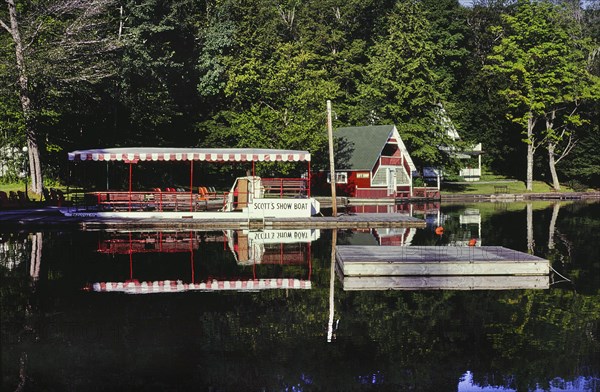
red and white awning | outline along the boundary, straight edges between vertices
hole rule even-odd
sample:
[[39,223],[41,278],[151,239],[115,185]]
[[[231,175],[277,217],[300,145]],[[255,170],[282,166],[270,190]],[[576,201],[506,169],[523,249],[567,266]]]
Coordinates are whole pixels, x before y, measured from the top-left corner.
[[311,289],[311,282],[307,280],[288,278],[274,278],[272,279],[236,280],[235,281],[219,280],[214,280],[198,283],[184,283],[181,281],[160,281],[140,282],[136,280],[124,282],[99,282],[90,285],[89,289],[96,292],[122,292],[130,294],[171,293],[177,292],[194,291],[225,291],[229,290],[240,291],[250,291],[270,289]]
[[81,150],[69,152],[67,157],[71,161],[120,161],[128,163],[142,161],[197,161],[220,162],[245,162],[270,161],[287,162],[310,161],[311,157],[308,151],[299,150],[253,149],[244,148],[240,149],[196,148],[176,148],[132,147],[130,148],[116,148]]

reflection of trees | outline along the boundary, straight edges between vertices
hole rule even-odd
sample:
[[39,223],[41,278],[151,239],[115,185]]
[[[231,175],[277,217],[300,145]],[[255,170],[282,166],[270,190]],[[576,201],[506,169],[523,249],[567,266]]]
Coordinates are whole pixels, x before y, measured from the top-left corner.
[[526,203],[526,216],[527,238],[527,249],[529,254],[534,254],[534,239],[533,216],[533,207],[531,202]]
[[506,385],[519,390],[535,389],[536,385],[545,388],[553,377],[561,377],[565,379],[573,379],[579,376],[600,376],[597,360],[600,344],[597,337],[600,317],[600,302],[597,297],[579,295],[571,291],[552,290],[542,292],[524,291],[505,298],[494,305],[499,314],[504,316],[485,328],[497,356],[494,360],[495,367],[504,371],[504,377],[512,376],[514,385]]
[[557,203],[553,203],[552,214],[552,215],[549,226],[548,245],[548,249],[550,250],[554,249],[554,237],[556,233],[556,223],[558,216],[561,204],[560,202],[555,202]]
[[[29,374],[28,376],[29,359],[28,350],[38,338],[38,331],[36,326],[37,312],[37,282],[40,276],[40,270],[42,254],[42,233],[33,233],[27,239],[30,244],[28,255],[25,247],[20,246],[28,242],[17,237],[3,243],[3,256],[7,256],[0,268],[2,275],[2,282],[0,286],[2,319],[2,347],[11,346],[9,351],[2,351],[3,363],[6,355],[12,358],[5,363],[12,366],[17,361],[17,382],[14,390],[19,391],[28,389]],[[20,350],[11,350],[15,341]]]
[[[552,267],[560,273],[571,280],[580,293],[597,293],[597,277],[600,272],[595,266],[600,257],[600,249],[595,238],[600,230],[600,202],[563,202],[560,206],[560,214],[557,214],[554,231],[554,240],[548,239],[553,217],[557,212],[554,202],[533,202],[531,210],[532,231],[527,229],[527,207],[521,203],[513,203],[512,210],[499,214],[494,214],[484,219],[482,230],[482,237],[486,239],[486,245],[497,245],[525,252],[533,246],[535,255],[548,259],[552,262]],[[487,214],[484,208],[480,206],[483,215]],[[554,247],[549,249],[548,242]]]

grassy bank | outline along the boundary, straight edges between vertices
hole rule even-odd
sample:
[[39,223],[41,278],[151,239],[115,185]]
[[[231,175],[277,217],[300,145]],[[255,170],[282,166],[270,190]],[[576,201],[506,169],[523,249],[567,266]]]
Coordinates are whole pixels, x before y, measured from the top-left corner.
[[[443,183],[441,186],[441,193],[448,193],[479,194],[494,194],[498,185],[506,186],[507,191],[503,191],[503,193],[517,194],[522,193],[544,193],[553,191],[551,187],[547,184],[542,182],[533,182],[533,191],[527,191],[525,183],[518,181],[510,182],[497,183],[456,183]],[[572,189],[561,185],[561,192],[572,192]]]
[[[479,182],[445,182],[441,184],[441,193],[454,194],[460,193],[463,194],[492,194],[497,193],[497,186],[506,186],[506,191],[501,191],[504,193],[514,194],[529,193],[545,193],[555,191],[548,183],[540,181],[534,181],[532,191],[527,191],[525,182],[494,175],[484,175]],[[568,184],[561,184],[560,192],[575,192]],[[577,189],[578,192],[583,189]]]

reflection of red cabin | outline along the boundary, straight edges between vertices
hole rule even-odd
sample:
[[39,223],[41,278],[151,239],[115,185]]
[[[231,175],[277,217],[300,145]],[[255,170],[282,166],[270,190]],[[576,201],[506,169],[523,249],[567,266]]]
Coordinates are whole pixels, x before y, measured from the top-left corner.
[[[397,129],[394,125],[350,127],[336,129],[335,136],[338,147],[336,153],[336,181],[338,194],[359,198],[392,198],[413,196],[412,181],[412,173],[416,168],[403,142]],[[326,170],[317,174],[316,186],[325,190],[329,181],[329,174]]]
[[411,228],[380,228],[378,229],[373,229],[372,232],[373,235],[381,246],[406,246],[411,244],[414,235],[417,229]]

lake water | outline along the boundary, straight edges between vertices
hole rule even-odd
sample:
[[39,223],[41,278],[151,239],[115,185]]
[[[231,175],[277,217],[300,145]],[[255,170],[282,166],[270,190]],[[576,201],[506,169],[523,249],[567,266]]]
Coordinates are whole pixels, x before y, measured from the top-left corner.
[[403,206],[397,209],[427,220],[427,229],[337,231],[337,245],[353,244],[374,245],[503,246],[549,259],[553,270],[543,289],[409,290],[399,286],[392,290],[345,290],[343,278],[331,270],[332,231],[306,230],[263,232],[223,231],[201,232],[0,232],[1,310],[1,374],[3,391],[115,391],[126,390],[171,391],[539,391],[600,391],[600,203],[539,203]]

